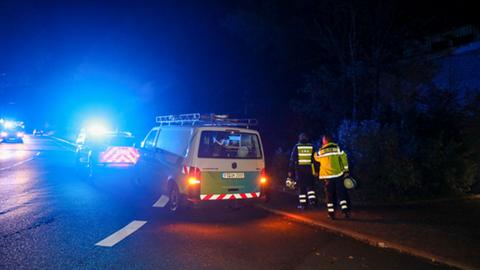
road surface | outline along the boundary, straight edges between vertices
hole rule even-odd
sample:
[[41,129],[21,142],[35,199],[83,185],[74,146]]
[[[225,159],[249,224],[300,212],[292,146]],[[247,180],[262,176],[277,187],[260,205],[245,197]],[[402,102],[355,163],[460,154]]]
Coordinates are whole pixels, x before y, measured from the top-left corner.
[[127,170],[109,174],[93,181],[86,180],[77,174],[74,167],[74,153],[71,147],[48,137],[27,137],[24,144],[0,144],[0,269],[441,269],[446,267],[392,251],[373,247],[359,242],[295,223],[264,211],[250,204],[225,207],[216,206],[189,210],[172,216],[152,206],[157,199],[129,187]]

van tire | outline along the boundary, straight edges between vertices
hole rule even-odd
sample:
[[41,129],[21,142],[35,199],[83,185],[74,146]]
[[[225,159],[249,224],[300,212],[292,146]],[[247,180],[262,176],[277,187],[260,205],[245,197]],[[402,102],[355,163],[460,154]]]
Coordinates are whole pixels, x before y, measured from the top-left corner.
[[95,183],[97,176],[97,169],[93,163],[93,162],[90,161],[85,169],[85,176],[88,182],[89,180],[90,184],[95,185]]
[[134,190],[141,191],[146,189],[146,185],[144,181],[145,175],[143,175],[141,169],[137,163],[133,168],[133,172],[131,178],[130,176],[130,181],[131,185]]
[[90,179],[90,175],[89,177],[90,171],[89,164],[81,163],[77,157],[76,162],[75,169],[77,174],[82,180],[87,181]]
[[262,194],[261,199],[262,203],[268,203],[270,202],[271,194],[271,190],[269,189],[265,189]]
[[176,183],[172,182],[169,185],[168,192],[169,202],[168,200],[167,206],[167,210],[172,213],[177,212],[178,212],[181,205],[181,195],[177,186]]

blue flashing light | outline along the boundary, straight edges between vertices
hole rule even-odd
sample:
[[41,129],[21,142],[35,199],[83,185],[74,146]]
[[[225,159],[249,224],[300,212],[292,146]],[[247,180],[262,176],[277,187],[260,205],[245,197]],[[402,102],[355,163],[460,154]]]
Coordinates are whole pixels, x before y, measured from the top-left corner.
[[14,127],[15,125],[15,123],[11,121],[5,121],[3,124],[5,128],[9,129]]
[[101,135],[105,134],[108,130],[105,126],[99,125],[92,125],[87,128],[87,132],[92,135]]
[[90,121],[83,130],[90,135],[97,136],[101,136],[108,132],[109,132],[110,129],[108,127],[103,121]]

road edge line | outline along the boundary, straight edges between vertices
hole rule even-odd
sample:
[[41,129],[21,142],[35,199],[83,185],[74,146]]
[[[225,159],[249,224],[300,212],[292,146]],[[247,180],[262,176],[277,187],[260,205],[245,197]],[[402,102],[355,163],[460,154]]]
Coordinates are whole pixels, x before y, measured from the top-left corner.
[[473,266],[464,264],[464,263],[453,260],[436,255],[411,247],[385,240],[366,234],[360,233],[350,230],[337,227],[332,224],[328,224],[320,221],[316,221],[305,217],[280,210],[273,209],[262,205],[257,205],[257,207],[274,214],[282,216],[295,222],[300,223],[319,228],[326,231],[339,235],[346,236],[358,241],[363,242],[375,247],[390,249],[402,253],[425,259],[431,262],[443,264],[447,266],[468,270],[475,270],[479,268]]
[[[358,207],[398,207],[416,205],[427,204],[440,203],[456,201],[465,201],[480,200],[480,194],[472,194],[456,197],[452,197],[440,198],[428,200],[419,200],[407,201],[398,203],[390,202],[385,202],[387,203],[381,202],[376,203],[374,202],[366,202],[368,203],[357,201],[353,201],[353,204]],[[277,188],[275,191],[283,194],[295,197],[299,194]]]

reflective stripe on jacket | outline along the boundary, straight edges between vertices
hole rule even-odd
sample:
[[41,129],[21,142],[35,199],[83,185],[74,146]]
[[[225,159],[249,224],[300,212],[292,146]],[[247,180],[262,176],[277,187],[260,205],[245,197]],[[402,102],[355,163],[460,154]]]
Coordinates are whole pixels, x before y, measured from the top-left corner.
[[341,150],[337,144],[333,143],[328,143],[321,148],[314,156],[315,159],[320,165],[319,179],[326,179],[333,178],[341,176],[344,172],[349,170],[347,157],[346,153]]
[[313,162],[312,155],[313,157],[313,145],[309,144],[297,144],[296,149],[297,147],[297,164],[300,165],[311,165]]
[[294,147],[291,153],[289,165],[289,171],[291,171],[297,166],[310,166],[312,170],[312,175],[316,174],[315,173],[315,169],[313,161],[315,159],[313,158],[314,152],[313,145],[308,143],[299,143],[294,146]]

